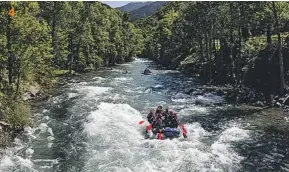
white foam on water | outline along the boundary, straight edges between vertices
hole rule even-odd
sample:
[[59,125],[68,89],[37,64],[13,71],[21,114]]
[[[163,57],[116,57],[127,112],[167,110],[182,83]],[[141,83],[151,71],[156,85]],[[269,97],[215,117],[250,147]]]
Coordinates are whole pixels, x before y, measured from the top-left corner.
[[101,95],[108,92],[109,91],[113,89],[110,87],[105,87],[89,86],[80,86],[82,87],[77,87],[79,88],[75,89],[81,93],[86,94],[87,97],[94,97],[98,95]]
[[45,113],[51,111],[47,109],[43,109],[42,113]]
[[89,83],[87,82],[83,81],[76,84],[80,85],[87,85]]
[[28,155],[29,160],[33,155],[34,151],[31,147],[27,149],[26,148],[26,152],[25,150],[27,157]]
[[153,62],[151,60],[147,59],[136,58],[132,63],[138,63],[149,62]]
[[171,99],[173,102],[182,103],[192,103],[196,100],[194,99],[189,95],[181,93],[178,93],[171,98]]
[[[6,149],[4,157],[0,158],[0,171],[6,172],[11,171],[33,171],[37,171],[33,169],[33,163],[30,159],[32,156],[34,152],[35,151],[31,148],[30,147],[25,150],[25,145],[23,145],[23,141],[17,138],[14,141],[15,146],[10,148]],[[16,154],[16,152],[21,152],[24,150],[25,153],[27,158],[24,158]]]
[[106,95],[102,97],[102,99],[106,99],[107,101],[107,99],[113,101],[120,100],[124,100],[128,97],[126,95],[115,93],[117,94]]
[[223,97],[215,95],[208,93],[210,94],[208,94],[197,96],[196,100],[200,101],[205,104],[212,103],[224,103],[225,101],[225,99]]
[[117,72],[121,72],[119,73],[124,72],[122,70],[113,68],[112,70],[106,70],[108,71]]
[[43,119],[45,120],[49,120],[51,118],[48,116],[44,116]]
[[182,73],[180,71],[174,70],[157,70],[157,73],[164,74],[177,73]]
[[[218,140],[211,145],[204,144],[203,140],[212,134],[203,129],[199,123],[195,123],[186,125],[188,132],[188,139],[181,138],[170,140],[144,140],[143,130],[145,126],[139,126],[138,121],[142,120],[141,114],[130,106],[125,104],[100,103],[97,110],[91,113],[88,117],[88,121],[84,126],[84,131],[90,139],[88,149],[89,154],[87,156],[88,159],[83,171],[131,171],[135,172],[144,171],[207,171],[222,171],[235,168],[239,163],[241,158],[234,150],[230,148],[232,141],[236,141],[237,137],[241,140],[247,138],[246,131],[239,128],[237,129],[233,127],[229,128],[223,132]],[[223,162],[217,155],[225,159]]]
[[61,96],[55,96],[57,97],[52,97],[51,100],[54,104],[60,103],[61,100],[63,100],[59,97]]
[[98,77],[94,77],[93,80],[105,80],[105,78],[97,76]]
[[67,93],[69,99],[73,98],[79,95],[76,93]]
[[182,116],[191,116],[193,114],[197,114],[195,113],[200,114],[206,114],[210,111],[206,108],[204,107],[194,106],[196,105],[190,105],[189,107],[183,108],[183,109],[179,111],[179,115]]
[[131,81],[134,79],[130,77],[117,77],[119,78],[114,78],[114,81],[118,82],[127,81]]
[[155,89],[159,89],[165,87],[163,85],[159,84],[158,84],[154,86]]
[[182,98],[184,99],[176,99],[172,98],[171,100],[174,102],[183,103],[188,102],[188,99]]
[[236,126],[232,126],[224,130],[219,137],[220,138],[211,145],[211,150],[215,158],[214,164],[214,168],[220,165],[227,166],[229,171],[233,171],[235,169],[231,168],[231,164],[239,164],[244,158],[233,151],[232,144],[234,142],[245,140],[249,138],[249,131],[247,130],[242,129]]
[[152,89],[150,88],[149,88],[145,90],[144,93],[152,93]]
[[4,171],[2,172],[7,171],[8,171],[9,168],[15,166],[15,164],[11,159],[10,157],[6,156],[5,156],[1,158],[0,161],[0,171]]
[[[51,141],[54,140],[54,134],[51,128],[45,123],[41,123],[41,124],[34,128],[28,127],[24,128],[24,131],[23,136],[24,136],[29,140],[25,142],[19,138],[15,138],[14,141],[14,145],[16,146],[7,149],[4,156],[1,158],[0,163],[0,171],[6,172],[11,171],[22,171],[37,172],[36,165],[34,164],[34,160],[32,160],[35,151],[32,146],[28,145],[35,140],[39,140],[37,141],[43,140],[43,145],[47,144],[48,147],[51,147],[52,143]],[[57,161],[56,159],[53,161]],[[52,166],[51,164],[50,169]]]
[[94,82],[95,83],[99,84],[107,80],[105,79],[107,78],[99,77],[95,77],[93,78]]

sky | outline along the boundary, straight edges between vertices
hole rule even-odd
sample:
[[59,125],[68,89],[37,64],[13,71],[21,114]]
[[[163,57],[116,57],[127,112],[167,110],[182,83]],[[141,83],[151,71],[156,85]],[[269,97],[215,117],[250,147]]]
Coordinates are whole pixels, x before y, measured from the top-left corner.
[[112,7],[113,8],[120,7],[125,5],[131,2],[134,2],[132,1],[101,1],[101,2],[106,4]]

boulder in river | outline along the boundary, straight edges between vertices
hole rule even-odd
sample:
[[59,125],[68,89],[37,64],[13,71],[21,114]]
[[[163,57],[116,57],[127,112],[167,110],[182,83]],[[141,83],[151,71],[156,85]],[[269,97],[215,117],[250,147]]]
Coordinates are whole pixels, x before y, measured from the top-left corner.
[[145,75],[150,75],[152,72],[147,68],[146,68],[143,73]]
[[38,84],[34,84],[34,85],[29,86],[27,90],[24,94],[23,96],[23,100],[25,101],[37,98],[37,96],[41,95],[40,94],[40,91],[41,89],[39,85]]

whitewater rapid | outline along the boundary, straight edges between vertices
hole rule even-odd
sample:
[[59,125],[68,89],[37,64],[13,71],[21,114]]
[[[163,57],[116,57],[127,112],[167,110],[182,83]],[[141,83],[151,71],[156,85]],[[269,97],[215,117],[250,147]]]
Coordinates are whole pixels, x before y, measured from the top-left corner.
[[[11,171],[22,171],[29,172],[40,171],[51,172],[57,171],[110,172],[114,171],[121,172],[142,172],[205,171],[236,171],[241,170],[241,163],[244,158],[235,148],[235,143],[249,141],[251,132],[244,128],[242,124],[234,120],[229,120],[222,123],[219,130],[208,130],[198,121],[189,122],[184,120],[195,115],[205,116],[211,113],[216,107],[196,105],[196,101],[201,101],[205,104],[224,102],[224,98],[210,94],[206,94],[202,96],[189,96],[182,93],[171,94],[172,89],[160,81],[158,77],[165,77],[165,82],[178,82],[173,79],[179,73],[165,70],[155,70],[153,76],[142,76],[141,72],[150,61],[138,59],[132,63],[124,65],[110,71],[102,71],[74,79],[66,85],[59,89],[59,92],[37,109],[33,116],[35,127],[26,127],[24,135],[15,139],[15,146],[6,150],[5,155],[1,158],[0,171],[6,172]],[[188,139],[181,138],[170,140],[144,140],[144,126],[137,124],[140,120],[144,119],[147,112],[151,109],[155,109],[157,105],[168,106],[179,112],[179,117],[186,125],[188,132]],[[129,70],[132,74],[123,75],[121,70]],[[193,82],[189,79],[188,83]]]

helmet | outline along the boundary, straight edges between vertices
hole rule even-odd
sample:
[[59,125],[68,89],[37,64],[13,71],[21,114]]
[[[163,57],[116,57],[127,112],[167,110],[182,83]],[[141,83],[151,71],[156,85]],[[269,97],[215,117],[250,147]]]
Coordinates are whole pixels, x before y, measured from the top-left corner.
[[169,107],[166,107],[165,111],[168,112],[169,111]]

